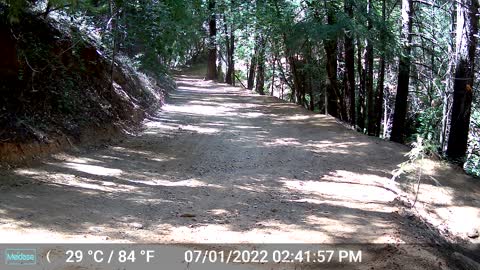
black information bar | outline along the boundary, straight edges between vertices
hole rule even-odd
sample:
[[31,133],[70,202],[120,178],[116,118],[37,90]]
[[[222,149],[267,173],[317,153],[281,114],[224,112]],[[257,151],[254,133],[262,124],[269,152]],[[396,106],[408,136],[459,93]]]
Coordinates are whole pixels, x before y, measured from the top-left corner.
[[182,269],[313,269],[379,269],[394,266],[400,262],[405,263],[442,264],[442,253],[438,251],[438,247],[423,244],[253,244],[121,244],[0,244],[0,269],[50,270],[67,269],[150,269],[154,270],[165,269],[171,270]]

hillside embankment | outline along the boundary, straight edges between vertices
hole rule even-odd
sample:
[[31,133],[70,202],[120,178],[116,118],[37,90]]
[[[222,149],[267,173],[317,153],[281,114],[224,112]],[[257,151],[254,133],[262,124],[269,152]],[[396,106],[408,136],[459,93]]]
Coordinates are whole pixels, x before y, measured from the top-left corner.
[[13,164],[24,163],[46,155],[79,145],[96,144],[136,131],[145,117],[154,112],[162,105],[167,91],[175,88],[175,82],[164,74],[156,74],[141,72],[132,65],[128,57],[117,52],[113,69],[111,53],[69,22],[25,14],[23,14],[20,22],[12,23],[4,19],[0,20],[0,50],[2,54],[0,61],[0,164]]

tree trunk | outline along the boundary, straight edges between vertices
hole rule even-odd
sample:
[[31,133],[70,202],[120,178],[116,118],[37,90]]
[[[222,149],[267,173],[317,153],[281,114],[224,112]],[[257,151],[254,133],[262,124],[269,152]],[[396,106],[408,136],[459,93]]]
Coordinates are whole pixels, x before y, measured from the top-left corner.
[[445,89],[445,93],[443,94],[442,115],[442,123],[440,141],[441,153],[446,153],[449,133],[450,129],[450,119],[452,103],[453,85],[452,69],[455,64],[455,52],[454,54],[455,40],[456,10],[456,6],[452,4],[451,17],[451,38],[448,44],[448,50],[449,60],[446,72],[447,75]]
[[118,46],[118,37],[117,39],[118,33],[118,8],[114,2],[115,1],[111,0],[109,2],[109,8],[110,12],[111,20],[112,42],[112,56],[110,70],[110,90],[113,91],[114,87],[114,81],[113,77],[114,73],[115,62]]
[[[306,64],[305,59],[301,59],[297,54],[296,57],[292,57],[294,60],[296,69],[294,77],[294,79],[295,77],[297,82],[296,87],[296,103],[304,107],[305,105],[306,82],[305,70],[305,66]],[[306,56],[304,55],[303,54],[302,58]]]
[[256,83],[255,90],[261,95],[265,95],[264,89],[265,83],[265,40],[262,34],[260,35],[259,36],[259,49],[258,54]]
[[235,39],[233,26],[232,24],[230,31],[230,62],[229,69],[232,83],[230,84],[233,86],[235,86],[235,62],[234,58],[235,46]]
[[373,120],[374,122],[374,135],[378,137],[380,136],[381,130],[381,122],[382,118],[384,93],[385,69],[385,57],[382,55],[380,58],[380,63],[376,94],[375,99],[375,115]]
[[46,8],[44,14],[43,13],[43,17],[45,20],[48,16],[50,12],[51,8],[51,1],[49,0],[47,0]]
[[[385,52],[386,48],[384,44],[386,43],[385,39],[384,34],[382,29],[380,36],[382,47],[380,54],[379,72],[378,77],[376,94],[375,99],[375,106],[374,129],[374,135],[379,137],[381,132],[381,125],[383,106],[384,93],[385,69]],[[386,20],[386,0],[382,0],[382,20],[384,24]]]
[[[296,61],[290,50],[289,45],[287,42],[287,36],[284,32],[283,34],[283,40],[285,48],[285,56],[287,60],[293,80],[292,79],[293,83],[291,86],[291,91],[289,101],[292,102],[298,102],[300,101],[296,100],[297,92],[300,91],[300,87],[301,83],[299,79],[298,71],[296,63]],[[287,82],[286,77],[285,80]]]
[[[324,40],[324,47],[326,54],[326,62],[327,80],[326,84],[327,88],[327,106],[328,108],[327,113],[333,116],[338,118],[340,116],[339,109],[339,104],[340,98],[338,94],[337,83],[337,40],[335,37],[331,37],[328,39]],[[329,9],[327,11],[327,21],[329,25],[333,25],[335,22],[335,17],[333,10]]]
[[[225,59],[222,60],[225,62],[226,68],[225,79],[224,82],[231,85],[231,77],[229,73],[230,61],[230,43],[229,34],[226,16],[225,17],[225,12],[223,15],[224,36],[225,38]],[[221,51],[220,49],[220,53],[221,55]]]
[[206,80],[215,80],[217,77],[217,69],[216,62],[217,58],[216,37],[216,31],[217,33],[216,25],[215,4],[215,0],[209,0],[208,5],[208,9],[210,13],[209,26],[209,41],[208,58],[207,69]]
[[[235,85],[234,62],[234,42],[235,44],[233,24],[230,27],[230,31],[228,35],[227,27],[227,23],[225,22],[226,47],[226,48],[227,50],[227,69],[225,78],[225,82],[230,85]],[[233,13],[233,0],[231,1],[231,5],[232,11]]]
[[309,104],[309,109],[312,111],[316,110],[315,109],[315,103],[313,89],[313,75],[311,72],[309,75],[308,85],[310,101]]
[[314,99],[313,90],[314,89],[310,88],[309,93],[310,100],[309,105],[309,110],[314,111],[315,109],[315,103]]
[[[366,83],[367,101],[367,134],[371,136],[375,136],[375,111],[374,98],[373,75],[373,46],[372,41],[367,38],[366,43],[367,43],[366,48],[366,53],[365,57],[366,57],[365,63],[366,69],[366,80],[365,85]],[[370,32],[373,27],[372,22],[370,18],[372,11],[372,0],[368,0],[367,5],[367,17],[369,18],[367,21],[367,27]]]
[[463,162],[467,149],[472,98],[472,94],[474,79],[474,68],[476,43],[476,36],[478,32],[478,19],[476,15],[479,5],[477,0],[457,0],[457,19],[456,42],[456,63],[454,83],[454,88],[453,103],[449,136],[446,153],[448,157],[459,162]]
[[225,75],[223,71],[224,58],[222,50],[217,50],[217,69],[216,73],[217,77],[214,79],[221,83],[224,83],[225,81],[224,75]]
[[337,60],[336,58],[337,54],[336,41],[325,41],[325,45],[324,45],[326,53],[327,61],[326,60],[327,80],[326,84],[327,86],[327,96],[328,110],[328,114],[335,117],[339,117],[338,104],[339,97],[337,95]]
[[405,126],[408,103],[409,78],[411,61],[410,58],[412,35],[411,36],[412,28],[412,18],[413,0],[402,0],[402,25],[401,36],[403,43],[403,51],[399,61],[399,71],[394,113],[391,136],[391,140],[397,142],[402,143],[404,142]]
[[253,54],[251,58],[249,68],[247,82],[247,88],[251,90],[252,90],[254,86],[255,74],[257,63],[256,59],[257,49],[257,45],[255,45],[254,53]]
[[272,74],[271,85],[271,89],[270,96],[274,96],[274,92],[275,76],[275,70],[276,68],[277,56],[275,52],[273,57],[274,57],[272,65]]
[[362,61],[363,57],[362,56],[362,45],[360,39],[357,39],[357,67],[359,79],[358,99],[357,108],[357,125],[358,129],[360,132],[364,132],[365,124],[365,69],[363,68]]
[[[345,69],[344,85],[345,107],[348,111],[348,120],[350,124],[355,125],[356,120],[355,113],[355,71],[354,60],[355,62],[353,39],[353,34],[350,29],[349,32],[345,33],[344,39],[345,53]],[[351,18],[353,18],[353,9],[352,5],[351,0],[345,0],[344,4],[344,8],[347,15]]]
[[[283,65],[281,61],[280,62],[281,57],[277,58],[279,70],[285,84],[290,87],[291,91],[289,97],[289,102],[295,102],[295,93],[298,87],[298,81],[295,62],[289,47],[287,40],[287,33],[284,31],[282,31],[283,45],[285,46],[284,53],[284,57],[286,58],[285,69],[283,69]],[[275,9],[276,14],[279,19],[282,15],[279,8],[277,0],[273,1]],[[285,74],[284,70],[288,70],[286,69],[289,68],[291,72],[293,79],[289,80]],[[284,86],[282,83],[282,100],[284,96]]]

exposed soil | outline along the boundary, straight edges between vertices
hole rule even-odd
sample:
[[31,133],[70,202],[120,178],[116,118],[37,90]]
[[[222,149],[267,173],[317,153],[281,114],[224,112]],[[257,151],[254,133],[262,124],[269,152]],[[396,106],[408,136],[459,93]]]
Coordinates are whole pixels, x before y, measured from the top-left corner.
[[153,78],[133,68],[128,59],[121,54],[117,54],[113,68],[106,52],[68,22],[62,22],[22,13],[21,22],[13,25],[4,18],[0,19],[0,40],[5,41],[0,44],[0,51],[7,53],[0,61],[0,131],[0,163],[20,163],[34,159],[45,154],[63,150],[73,144],[83,144],[110,138],[124,131],[132,132],[149,113],[156,112],[164,100],[164,92],[174,87],[173,81],[167,76],[158,74]]
[[[359,267],[367,269],[456,269],[448,257],[452,251],[436,240],[440,232],[428,228],[399,202],[401,187],[391,182],[391,173],[405,159],[404,155],[409,149],[402,145],[363,135],[339,125],[333,118],[309,112],[295,105],[270,97],[254,95],[240,89],[205,81],[194,76],[178,76],[179,89],[171,93],[168,102],[156,116],[145,122],[145,130],[137,136],[130,136],[117,145],[76,153],[57,155],[37,166],[1,172],[0,179],[0,238],[2,242],[137,242],[172,243],[391,243],[379,250],[371,263]],[[445,209],[468,207],[470,227],[479,226],[479,196],[469,195],[466,201],[453,191],[442,204]],[[452,187],[450,181],[463,175],[451,167],[440,173],[433,166],[423,174],[432,175],[445,187],[457,190],[460,186]],[[437,199],[423,189],[418,201],[424,206]],[[471,184],[467,192],[478,193],[478,185],[466,176],[462,181]],[[441,189],[427,181],[422,187]],[[454,224],[446,216],[444,224]],[[405,242],[414,246],[402,246]]]

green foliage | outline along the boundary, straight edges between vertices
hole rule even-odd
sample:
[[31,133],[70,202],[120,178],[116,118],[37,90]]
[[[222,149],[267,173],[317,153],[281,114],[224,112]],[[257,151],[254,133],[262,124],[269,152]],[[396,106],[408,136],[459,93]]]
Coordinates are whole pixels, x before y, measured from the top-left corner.
[[467,158],[466,162],[464,166],[466,172],[477,177],[480,177],[480,110],[476,106],[472,112],[471,119],[471,123],[470,130],[471,128],[469,139],[469,149]]
[[0,4],[5,5],[6,16],[11,23],[16,23],[20,22],[21,17],[23,13],[29,9],[34,8],[38,9],[41,4],[45,3],[46,8],[48,7],[48,11],[55,9],[61,9],[69,7],[71,8],[75,8],[79,6],[79,0],[47,0],[44,2],[39,2],[31,0],[0,0]]
[[201,25],[205,16],[200,9],[199,1],[167,1],[163,2],[151,1],[142,3],[138,2],[126,2],[123,6],[124,10],[120,20],[126,35],[122,45],[128,50],[130,49],[138,52],[137,57],[141,62],[143,68],[149,69],[158,67],[159,55],[164,65],[168,66],[179,62],[184,63],[189,56],[186,54],[193,46],[201,41],[202,37]]
[[140,67],[162,73],[166,72],[167,67],[184,63],[190,58],[194,47],[203,42],[205,32],[202,26],[207,16],[202,0],[184,1],[175,1],[171,0],[157,1],[87,0],[48,0],[45,5],[24,0],[0,0],[4,7],[1,11],[5,13],[3,17],[7,17],[13,23],[18,22],[22,12],[28,9],[35,10],[35,13],[45,13],[52,10],[58,10],[89,24],[99,33],[103,46],[111,51],[114,37],[118,39],[117,47],[122,51],[137,59]]
[[8,18],[9,21],[13,23],[19,22],[19,18],[21,14],[25,9],[27,6],[27,1],[23,0],[0,0],[0,4],[2,4],[2,8],[1,6],[0,9],[4,15],[4,17]]
[[438,152],[440,145],[439,146],[440,130],[438,127],[441,123],[441,119],[442,115],[441,107],[429,107],[419,112],[416,122],[417,122],[416,133],[414,136],[418,143],[418,138],[421,138],[422,142],[422,151],[429,155]]

